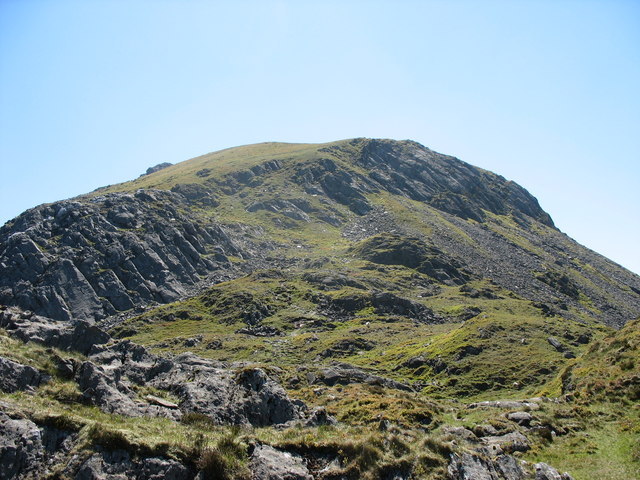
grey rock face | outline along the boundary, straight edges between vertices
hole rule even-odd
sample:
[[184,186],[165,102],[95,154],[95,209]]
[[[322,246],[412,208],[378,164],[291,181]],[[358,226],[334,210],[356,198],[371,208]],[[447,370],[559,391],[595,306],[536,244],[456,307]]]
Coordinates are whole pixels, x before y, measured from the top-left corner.
[[188,480],[192,479],[193,475],[186,466],[174,460],[158,457],[132,458],[127,451],[117,450],[93,454],[80,465],[74,478],[78,480],[116,479],[121,480]]
[[87,354],[95,345],[107,343],[111,338],[108,334],[95,326],[83,321],[59,322],[27,312],[22,312],[16,309],[0,309],[0,328],[6,329],[12,336],[25,342],[31,341],[51,347],[55,347],[64,350],[72,350]]
[[116,381],[108,376],[101,368],[91,362],[84,362],[80,367],[76,376],[76,380],[85,398],[93,404],[98,406],[104,411],[111,413],[116,413],[128,416],[140,416],[143,414],[137,404],[130,398],[134,394],[122,384],[118,385]]
[[164,162],[151,167],[150,166],[142,176],[151,174],[166,168],[172,165],[172,164],[168,162]]
[[34,423],[25,419],[13,419],[0,411],[0,479],[12,479],[36,471],[44,461],[44,450],[40,431]]
[[204,224],[185,213],[191,200],[180,193],[150,190],[141,190],[133,194],[110,194],[85,201],[66,201],[35,207],[0,228],[0,303],[17,306],[57,320],[77,319],[91,321],[150,302],[164,303],[177,299],[206,275],[233,268],[225,255],[243,255],[217,224]]
[[518,432],[513,432],[504,435],[483,437],[481,440],[487,447],[491,451],[495,453],[500,453],[504,452],[509,453],[517,451],[526,451],[531,448],[528,440],[525,436]]
[[280,424],[303,418],[303,408],[289,398],[283,388],[264,373],[261,369],[247,368],[235,373],[217,366],[213,363],[190,354],[184,354],[175,358],[173,368],[151,381],[152,385],[171,391],[181,399],[180,408],[184,411],[193,411],[207,415],[217,424],[249,424],[255,426],[262,426]]
[[[62,365],[69,376],[75,379],[86,400],[106,412],[130,416],[160,416],[175,419],[181,418],[183,412],[197,412],[210,416],[217,424],[240,424],[263,426],[285,423],[306,418],[304,404],[292,401],[281,386],[260,369],[248,368],[235,372],[219,364],[187,353],[170,360],[150,353],[143,347],[128,341],[113,342],[110,336],[98,328],[83,322],[57,322],[12,308],[0,310],[0,328],[4,328],[15,338],[82,352],[89,355],[89,360],[79,365]],[[7,372],[0,377],[1,388],[12,389],[38,385],[44,378],[34,369],[0,358],[0,373]],[[179,409],[171,402],[150,398],[138,398],[134,386],[151,386],[170,392],[179,398]]]
[[459,454],[452,454],[450,463],[448,467],[448,472],[450,480],[524,480],[530,478],[528,474],[523,470],[516,459],[508,455],[501,455],[492,460],[488,459],[484,456],[468,453]]
[[0,391],[10,393],[21,390],[38,387],[46,378],[36,369],[30,366],[23,365],[0,356]]
[[290,453],[277,450],[272,447],[265,445],[260,445],[255,448],[251,458],[250,465],[253,475],[253,480],[313,480],[302,458],[296,455]]
[[363,370],[347,364],[341,363],[335,363],[330,367],[322,369],[315,373],[308,374],[308,380],[313,384],[323,384],[328,386],[339,385],[347,385],[353,383],[364,383],[372,385],[381,385],[390,388],[406,391],[412,391],[411,387],[405,384],[367,372]]
[[550,466],[544,463],[538,463],[534,465],[536,477],[535,475],[536,480],[562,480],[560,475],[557,470]]
[[536,199],[520,186],[499,176],[472,166],[453,157],[437,153],[415,142],[397,142],[385,140],[370,140],[364,145],[358,164],[369,169],[369,180],[379,188],[403,195],[415,200],[426,202],[439,209],[463,218],[470,218],[481,222],[484,217],[483,209],[498,214],[512,213],[529,216],[548,225],[553,226],[551,218],[541,209]]

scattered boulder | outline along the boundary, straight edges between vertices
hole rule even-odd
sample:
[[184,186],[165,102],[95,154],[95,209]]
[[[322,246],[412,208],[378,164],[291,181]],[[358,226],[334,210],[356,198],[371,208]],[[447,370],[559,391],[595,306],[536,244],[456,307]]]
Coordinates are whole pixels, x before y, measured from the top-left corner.
[[565,349],[564,345],[554,337],[548,337],[547,340],[551,346],[552,345],[558,352],[563,352]]
[[510,420],[522,426],[528,427],[533,419],[532,415],[530,413],[523,411],[508,413],[506,417]]
[[325,407],[315,407],[310,413],[304,422],[304,426],[309,427],[315,427],[323,425],[336,425],[337,423],[336,419],[330,415],[327,411]]
[[567,473],[560,474],[556,469],[546,464],[541,462],[534,465],[535,473],[535,480],[573,480],[573,478]]
[[26,419],[13,419],[0,411],[0,479],[10,479],[36,472],[45,460],[44,448],[42,442],[41,433],[36,424]]
[[464,453],[460,455],[453,453],[448,468],[448,472],[450,480],[524,480],[530,478],[515,458],[509,455],[500,455],[493,459],[489,459],[484,455],[469,453]]
[[354,383],[359,383],[373,385],[380,385],[389,388],[405,391],[414,391],[410,386],[393,380],[370,373],[356,367],[343,363],[335,363],[328,368],[320,369],[319,371],[307,374],[307,378],[311,384],[321,383],[328,386],[341,385],[346,385]]
[[524,452],[531,448],[528,439],[522,434],[518,432],[512,432],[507,434],[498,436],[491,436],[483,437],[481,440],[492,453],[510,453],[518,451]]
[[75,480],[118,479],[127,480],[131,479],[168,480],[191,480],[194,476],[185,465],[175,460],[159,457],[132,457],[130,453],[124,450],[105,450],[92,455],[80,464],[74,477]]
[[48,378],[36,369],[30,366],[23,365],[6,358],[0,356],[0,391],[8,393],[36,388]]
[[408,368],[412,369],[416,369],[426,364],[427,364],[427,360],[424,356],[420,355],[418,356],[412,357],[407,360],[400,365],[400,367]]
[[250,467],[253,473],[253,480],[313,480],[306,465],[302,457],[288,452],[284,452],[267,445],[258,445],[253,452],[250,461]]

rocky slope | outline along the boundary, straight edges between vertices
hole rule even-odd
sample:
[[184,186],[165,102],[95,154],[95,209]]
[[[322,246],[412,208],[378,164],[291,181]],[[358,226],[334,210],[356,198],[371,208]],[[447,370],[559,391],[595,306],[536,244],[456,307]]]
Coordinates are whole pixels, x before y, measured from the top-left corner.
[[[132,181],[29,210],[0,228],[0,398],[3,424],[1,478],[99,478],[119,475],[128,478],[435,478],[545,479],[561,477],[545,461],[577,471],[584,478],[600,478],[613,468],[607,459],[638,432],[636,414],[624,426],[612,418],[636,397],[595,395],[591,390],[637,389],[635,334],[640,313],[640,278],[563,235],[531,194],[513,182],[410,141],[356,139],[316,145],[268,143],[228,149],[174,165],[163,164]],[[596,447],[579,441],[584,432],[604,451],[588,469],[556,453],[563,445],[582,455]],[[619,455],[617,473],[635,471],[632,454]],[[615,360],[609,369],[602,363],[606,354]]]
[[[608,325],[619,326],[640,313],[640,283],[638,277],[580,246],[557,231],[534,197],[516,184],[448,156],[441,155],[412,142],[354,140],[319,146],[264,145],[223,152],[224,165],[219,167],[217,154],[164,168],[133,181],[82,198],[36,207],[10,222],[0,230],[0,301],[58,319],[97,320],[144,304],[170,302],[185,295],[192,286],[212,283],[238,275],[228,257],[244,258],[246,271],[265,267],[265,262],[282,268],[282,259],[295,260],[291,243],[280,241],[302,226],[307,232],[296,234],[305,249],[316,248],[306,236],[316,229],[329,229],[325,236],[359,240],[384,231],[414,236],[446,252],[455,264],[453,270],[464,266],[478,278],[487,277],[529,299],[553,303],[553,308],[572,307]],[[242,168],[232,169],[237,155],[245,163]]]

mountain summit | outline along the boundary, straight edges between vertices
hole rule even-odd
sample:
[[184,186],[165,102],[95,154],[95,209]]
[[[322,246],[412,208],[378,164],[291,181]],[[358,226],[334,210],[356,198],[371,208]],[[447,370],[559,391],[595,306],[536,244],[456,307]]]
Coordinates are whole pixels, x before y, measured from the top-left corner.
[[[640,277],[563,235],[532,195],[514,182],[413,142],[359,138],[322,144],[263,143],[227,149],[175,164],[160,164],[132,181],[100,188],[86,195],[30,209],[0,228],[0,391],[0,422],[11,426],[4,441],[19,445],[27,431],[38,431],[41,450],[16,449],[33,468],[0,463],[0,477],[28,478],[59,462],[59,472],[79,478],[119,475],[129,478],[198,478],[392,478],[483,478],[515,480],[561,478],[549,465],[519,463],[557,460],[571,468],[587,468],[556,456],[565,435],[575,432],[617,431],[622,442],[637,433],[637,411],[626,431],[612,419],[592,423],[584,412],[606,408],[616,412],[640,396],[637,327],[640,314]],[[633,471],[631,455],[620,457],[620,472]],[[270,428],[241,435],[229,425]],[[74,459],[60,441],[88,453]],[[122,425],[121,416],[151,420]],[[570,448],[586,454],[592,448],[575,442]],[[601,463],[589,470],[602,478]],[[602,448],[613,448],[604,438]]]

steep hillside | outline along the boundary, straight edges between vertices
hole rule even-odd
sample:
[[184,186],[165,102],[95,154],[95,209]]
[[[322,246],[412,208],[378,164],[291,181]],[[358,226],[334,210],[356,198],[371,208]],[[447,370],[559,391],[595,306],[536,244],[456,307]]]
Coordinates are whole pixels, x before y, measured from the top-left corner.
[[[0,477],[91,478],[105,474],[136,478],[175,474],[174,478],[322,478],[481,478],[519,480],[561,478],[543,461],[576,473],[575,479],[633,477],[639,457],[628,448],[638,436],[636,412],[626,424],[616,419],[637,401],[637,319],[640,315],[640,277],[580,245],[559,231],[531,194],[513,182],[410,141],[355,139],[322,144],[265,143],[222,150],[174,165],[160,164],[131,182],[104,187],[81,197],[32,208],[0,228],[0,420],[10,434],[0,437],[0,453],[11,451],[15,462],[0,463]],[[26,431],[39,438],[25,446]],[[582,460],[596,451],[586,469]]]

